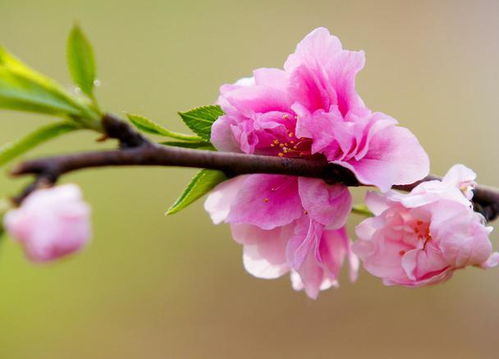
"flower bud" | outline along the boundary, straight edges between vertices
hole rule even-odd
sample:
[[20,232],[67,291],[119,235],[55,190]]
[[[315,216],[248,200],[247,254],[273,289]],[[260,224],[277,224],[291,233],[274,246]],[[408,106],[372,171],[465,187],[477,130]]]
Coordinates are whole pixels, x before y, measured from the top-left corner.
[[5,215],[4,224],[7,231],[13,238],[21,244],[27,257],[34,262],[48,262],[78,251],[86,245],[91,236],[90,217],[90,207],[81,199],[81,192],[78,186],[70,184],[50,188],[37,190],[29,195],[23,202],[21,207],[10,211]]

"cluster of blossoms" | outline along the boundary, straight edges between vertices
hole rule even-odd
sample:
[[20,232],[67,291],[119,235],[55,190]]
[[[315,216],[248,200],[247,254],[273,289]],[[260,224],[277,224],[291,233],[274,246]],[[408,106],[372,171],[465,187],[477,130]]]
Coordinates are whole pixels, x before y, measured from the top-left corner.
[[[356,279],[359,255],[369,272],[384,279],[386,284],[417,285],[429,284],[449,277],[453,270],[471,264],[486,267],[494,264],[489,258],[491,251],[487,228],[454,183],[462,179],[458,170],[471,177],[461,166],[452,170],[442,182],[423,183],[407,195],[390,192],[384,195],[369,193],[366,201],[377,217],[366,221],[357,228],[361,240],[352,247],[344,226],[351,209],[351,196],[347,187],[341,184],[332,186],[320,180],[276,175],[247,175],[230,180],[218,186],[208,197],[205,207],[215,223],[225,222],[231,225],[233,238],[244,247],[243,261],[247,271],[260,278],[275,278],[290,272],[293,286],[296,290],[304,289],[308,296],[316,298],[320,291],[338,285],[338,275],[345,258],[350,262],[351,280]],[[212,126],[212,142],[218,150],[284,157],[312,158],[323,157],[352,171],[361,183],[378,187],[383,193],[393,186],[412,183],[425,177],[429,171],[429,158],[411,131],[396,125],[397,121],[385,114],[369,111],[355,90],[355,77],[365,64],[364,53],[344,50],[338,38],[331,35],[327,29],[319,28],[308,35],[288,58],[283,69],[264,68],[255,70],[252,77],[243,79],[232,85],[223,85],[218,102],[225,113]]]
[[[356,279],[360,261],[368,272],[382,279],[386,285],[420,286],[438,283],[450,278],[454,271],[471,265],[489,269],[499,263],[499,253],[494,253],[488,236],[491,230],[481,215],[473,211],[472,202],[475,174],[463,165],[455,165],[442,180],[423,182],[405,195],[390,189],[395,185],[411,184],[425,177],[429,171],[428,156],[414,135],[389,115],[369,110],[356,92],[355,79],[365,62],[364,53],[345,50],[338,39],[322,27],[311,32],[287,59],[283,69],[263,68],[254,71],[253,76],[222,87],[218,103],[225,113],[212,126],[211,142],[220,151],[306,159],[321,158],[350,170],[362,184],[375,186],[382,192],[367,192],[366,204],[374,216],[363,221],[356,229],[358,240],[352,243],[347,235],[346,223],[352,208],[352,198],[348,188],[342,184],[330,185],[319,179],[280,175],[258,174],[240,176],[221,183],[208,196],[205,206],[215,224],[229,222],[234,240],[243,246],[243,262],[247,271],[257,277],[271,279],[290,273],[293,288],[305,291],[309,297],[316,298],[321,290],[338,286],[339,273],[345,261],[349,263],[351,281]],[[72,184],[36,191],[28,197],[20,208],[10,211],[5,217],[5,226],[10,234],[22,244],[28,257],[37,262],[49,261],[81,249],[90,238],[89,207],[82,201],[79,189]]]

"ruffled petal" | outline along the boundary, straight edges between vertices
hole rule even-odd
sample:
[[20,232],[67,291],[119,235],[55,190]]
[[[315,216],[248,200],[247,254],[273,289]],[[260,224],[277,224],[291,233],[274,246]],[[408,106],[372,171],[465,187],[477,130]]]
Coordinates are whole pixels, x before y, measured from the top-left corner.
[[316,249],[322,236],[324,230],[324,226],[305,215],[296,221],[295,229],[293,235],[288,242],[286,250],[288,262],[293,269],[298,270],[302,265],[305,259],[310,253]]
[[457,164],[452,167],[449,170],[446,174],[442,179],[442,183],[449,186],[453,186],[459,189],[469,201],[473,196],[473,190],[476,186],[475,180],[477,176],[475,172],[469,168],[461,164]]
[[293,281],[293,286],[295,290],[304,290],[308,297],[316,300],[321,290],[326,289],[334,285],[337,286],[337,282],[324,277],[324,271],[322,267],[318,265],[314,258],[313,254],[309,254],[298,271],[296,271],[299,277],[295,277]]
[[294,53],[289,56],[284,66],[285,71],[290,72],[302,65],[308,63],[314,63],[318,62],[323,63],[329,63],[342,49],[342,45],[339,39],[335,36],[331,35],[328,29],[320,27],[311,32],[297,45]]
[[468,208],[457,202],[447,200],[443,200],[431,207],[432,213],[431,233],[439,242],[440,248],[445,257],[447,262],[453,266],[459,268],[469,265],[475,265],[479,266],[488,260],[492,253],[492,245],[488,237],[489,233],[489,229],[483,225],[478,215]]
[[248,176],[238,176],[238,177],[225,181],[214,188],[209,194],[204,204],[204,208],[209,214],[214,224],[219,224],[227,219],[233,202],[243,185],[247,177]]
[[[263,113],[273,111],[286,111],[290,109],[291,104],[285,91],[268,86],[254,85],[255,86],[241,87],[236,89],[226,94],[225,97],[228,103],[236,110],[238,114],[248,117],[256,113]],[[228,114],[233,111],[230,109]]]
[[318,257],[317,260],[327,271],[328,276],[333,279],[336,280],[340,272],[340,270],[344,262],[345,258],[349,260],[349,275],[351,281],[355,281],[357,277],[359,265],[358,257],[353,252],[351,249],[351,245],[345,227],[335,230],[328,230],[324,231],[319,247]]
[[383,233],[377,232],[368,240],[357,240],[352,245],[353,252],[362,260],[364,268],[373,275],[378,277],[391,279],[396,278],[406,278],[406,274],[401,265],[402,255],[406,251],[411,249],[408,245],[401,242],[387,240],[383,238]]
[[326,184],[323,180],[310,178],[300,177],[298,180],[298,187],[302,205],[312,219],[328,227],[328,229],[337,229],[344,226],[350,213],[352,206],[352,202],[351,195],[347,187],[341,184],[331,185]]
[[254,71],[255,84],[262,85],[272,87],[278,89],[282,91],[286,91],[289,85],[289,78],[288,74],[284,71],[280,69],[272,68],[261,68]]
[[376,133],[371,140],[369,146],[369,150],[363,158],[357,161],[353,160],[348,162],[338,161],[332,161],[351,169],[361,183],[378,186],[384,193],[394,185],[411,184],[421,179],[427,175],[429,171],[429,158],[417,139],[410,131],[405,128],[394,126],[389,126]]
[[485,262],[480,265],[481,268],[485,269],[489,269],[495,267],[499,265],[499,252],[493,252],[490,256]]
[[231,226],[233,238],[244,246],[243,253],[243,261],[245,269],[251,274],[258,278],[271,279],[279,277],[289,271],[289,267],[286,258],[286,243],[293,230],[293,226],[287,226],[281,227],[271,230],[263,230],[255,226],[243,224]]
[[241,146],[234,135],[233,129],[238,126],[237,125],[233,118],[229,116],[225,115],[218,118],[213,124],[211,130],[211,141],[215,148],[220,151],[231,152],[241,152]]
[[235,224],[240,223],[252,224],[267,230],[286,225],[303,215],[303,210],[298,192],[298,178],[289,176],[258,174],[248,176],[244,183],[239,189],[227,218],[227,222]]
[[389,208],[390,208],[390,202],[387,196],[383,196],[382,194],[372,191],[368,191],[365,196],[365,203],[370,211],[375,215],[377,216],[379,215]]
[[291,84],[290,91],[294,100],[300,103],[313,112],[319,109],[328,111],[332,105],[337,105],[340,111],[344,116],[351,108],[363,106],[362,102],[355,90],[355,76],[363,67],[365,63],[365,57],[362,51],[358,52],[343,50],[341,43],[337,37],[331,35],[326,28],[318,28],[305,37],[298,45],[294,54],[289,56],[284,66],[286,72],[291,74]]

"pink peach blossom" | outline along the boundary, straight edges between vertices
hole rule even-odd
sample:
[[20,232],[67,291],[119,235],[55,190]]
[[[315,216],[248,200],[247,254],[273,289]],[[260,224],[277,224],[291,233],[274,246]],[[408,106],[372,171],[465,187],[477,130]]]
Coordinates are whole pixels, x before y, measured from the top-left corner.
[[28,196],[23,202],[20,208],[9,211],[4,218],[4,224],[9,234],[22,245],[28,258],[34,262],[46,262],[54,260],[80,250],[86,245],[91,235],[90,222],[90,207],[82,201],[80,189],[76,185],[68,184],[50,188],[37,190]]
[[263,68],[255,70],[252,78],[247,78],[230,85],[222,86],[218,102],[226,113],[212,125],[212,142],[218,150],[290,157],[325,156],[330,162],[339,164],[353,171],[361,183],[374,185],[385,191],[395,184],[410,184],[422,178],[429,172],[429,161],[425,152],[413,134],[406,129],[397,126],[397,121],[387,115],[369,110],[356,92],[354,79],[365,63],[364,53],[344,50],[338,38],[331,35],[327,29],[319,28],[310,33],[297,47],[295,53],[289,56],[283,69]]
[[407,194],[392,191],[384,195],[370,191],[366,197],[366,204],[375,216],[365,220],[357,226],[356,232],[359,239],[353,245],[353,250],[361,259],[364,267],[368,272],[383,279],[384,284],[417,287],[439,283],[450,278],[455,270],[470,266],[488,268],[499,264],[499,252],[492,253],[492,247],[488,236],[493,228],[485,226],[483,217],[474,211],[469,199],[475,176],[474,172],[461,165],[455,165],[441,181],[431,181],[420,184]]

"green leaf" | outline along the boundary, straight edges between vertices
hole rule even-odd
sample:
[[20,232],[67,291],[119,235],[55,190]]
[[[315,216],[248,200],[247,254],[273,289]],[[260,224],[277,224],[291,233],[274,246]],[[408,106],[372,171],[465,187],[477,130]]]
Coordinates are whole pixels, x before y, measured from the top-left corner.
[[142,116],[138,115],[131,114],[127,114],[128,118],[136,128],[146,133],[163,136],[185,141],[194,142],[199,142],[203,139],[197,136],[194,136],[171,131],[152,121]]
[[218,118],[224,114],[224,113],[220,106],[216,105],[210,105],[201,107],[185,112],[179,112],[179,114],[186,125],[195,133],[200,136],[203,140],[209,141],[211,136],[211,128],[213,124]]
[[74,118],[78,119],[83,118],[97,121],[100,115],[86,105],[67,93],[63,88],[54,81],[36,72],[24,64],[5,50],[0,47],[0,108],[12,110],[25,111]]
[[353,206],[351,212],[355,214],[358,214],[363,216],[372,217],[373,215],[373,214],[366,205],[362,204],[358,204]]
[[96,69],[93,50],[90,43],[78,25],[75,25],[71,31],[67,43],[67,60],[70,73],[74,81],[86,95],[93,99],[93,91],[96,78]]
[[64,134],[82,128],[78,124],[71,122],[66,121],[62,122],[56,122],[39,128],[33,132],[20,139],[10,143],[5,144],[4,146],[0,147],[0,166],[19,156],[41,144]]
[[195,142],[191,142],[171,141],[168,141],[159,143],[163,145],[178,147],[195,149],[216,151],[214,150],[216,150],[210,142],[203,141]]
[[186,207],[207,193],[217,185],[227,179],[224,173],[219,171],[203,169],[193,178],[187,187],[174,204],[170,207],[166,213],[167,216],[178,212]]

